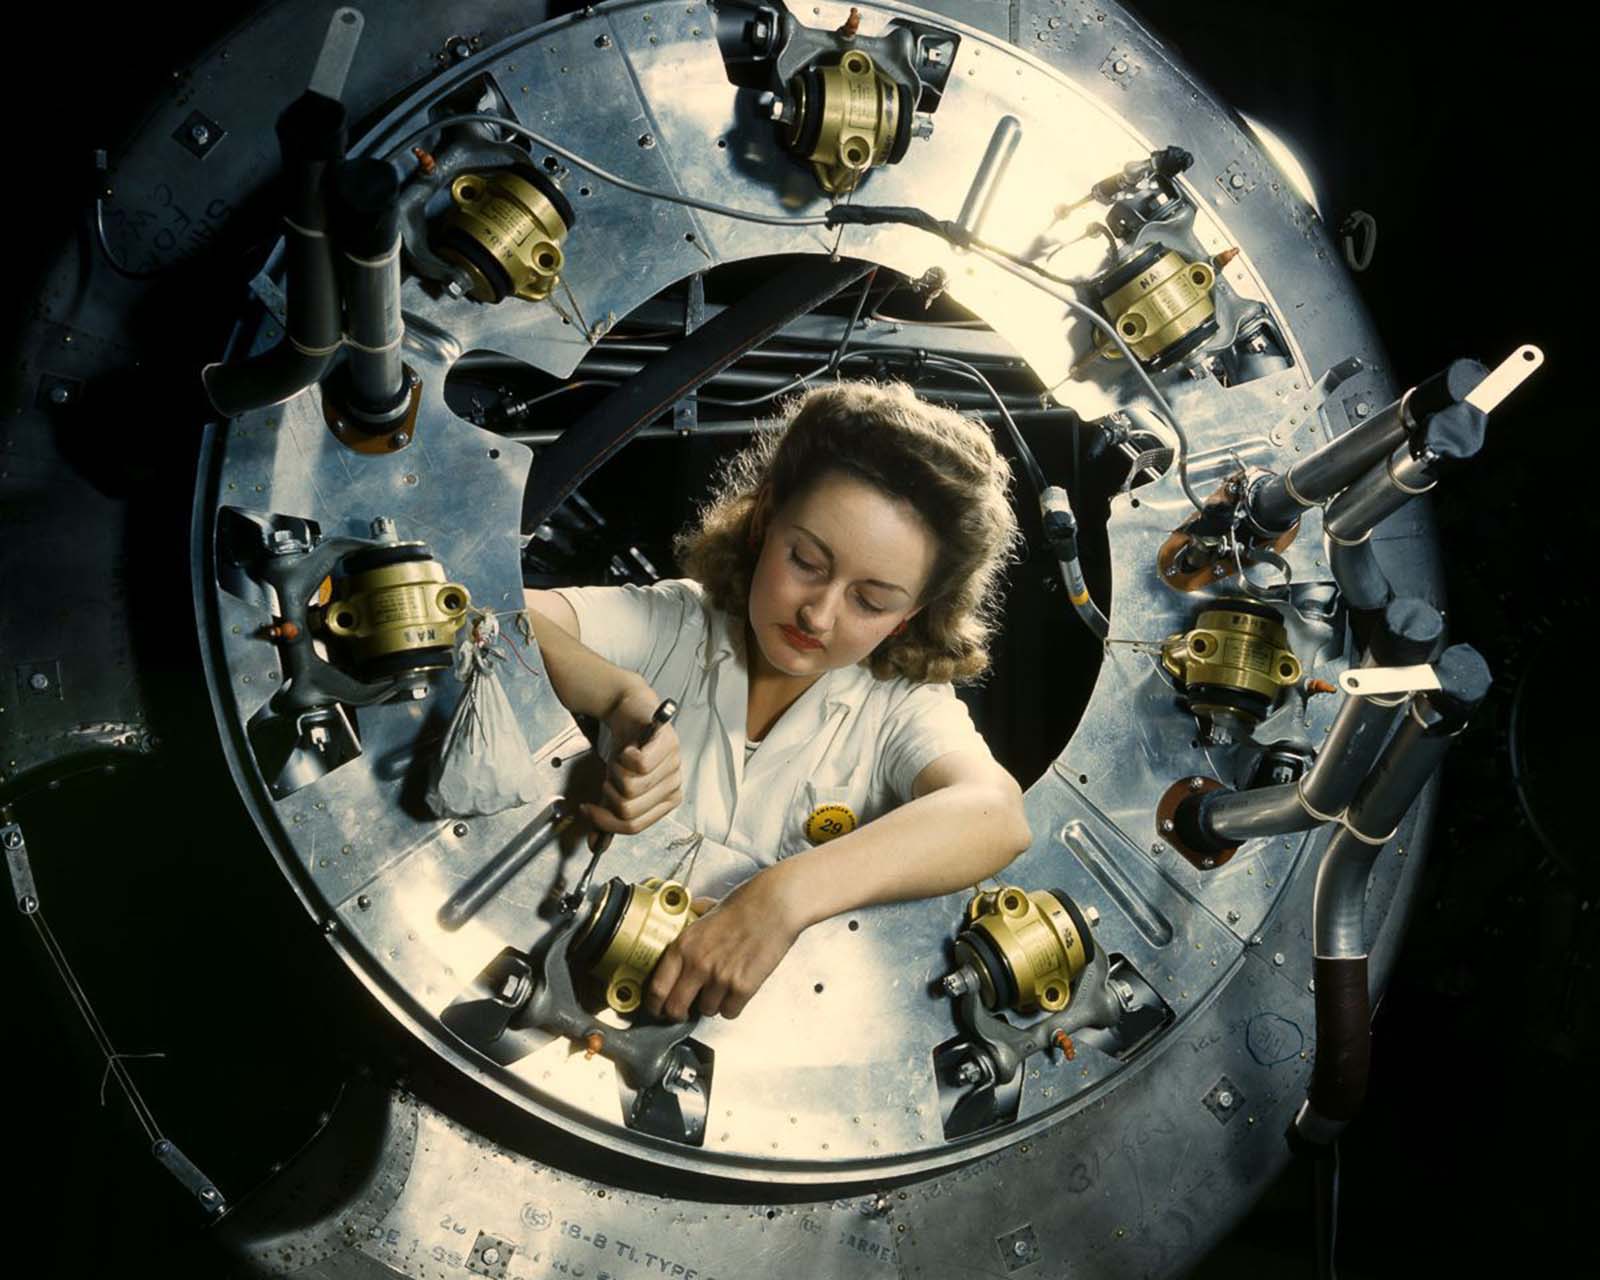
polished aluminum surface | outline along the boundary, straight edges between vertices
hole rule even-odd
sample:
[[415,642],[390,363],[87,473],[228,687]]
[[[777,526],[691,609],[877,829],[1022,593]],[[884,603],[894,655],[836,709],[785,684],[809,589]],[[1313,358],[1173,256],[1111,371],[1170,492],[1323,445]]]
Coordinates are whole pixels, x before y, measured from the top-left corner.
[[[1091,705],[1058,759],[1026,792],[1035,841],[1006,877],[1062,890],[1099,913],[1096,943],[1130,962],[1175,1013],[1175,1025],[1127,1064],[1087,1045],[1073,1064],[1030,1059],[1017,1124],[948,1144],[941,1133],[929,1052],[956,1029],[937,987],[964,895],[864,910],[810,929],[740,1020],[702,1022],[695,1036],[716,1051],[717,1073],[704,1149],[677,1146],[624,1129],[612,1066],[551,1040],[504,1067],[455,1040],[438,1015],[504,945],[527,947],[549,927],[539,908],[578,874],[579,852],[542,851],[461,929],[441,929],[438,909],[527,823],[522,810],[462,823],[425,818],[404,797],[459,691],[440,675],[425,700],[360,709],[361,758],[276,802],[255,772],[242,731],[279,679],[266,600],[218,587],[208,543],[221,505],[315,518],[326,535],[364,536],[376,516],[393,518],[400,538],[423,538],[481,608],[520,607],[517,522],[530,451],[454,418],[441,399],[444,375],[464,351],[491,350],[565,376],[590,349],[582,329],[605,330],[669,284],[715,263],[768,254],[840,251],[915,276],[940,266],[956,299],[988,321],[1061,402],[1088,418],[1151,407],[1123,362],[1097,360],[1067,379],[1092,342],[1089,325],[1012,275],[906,227],[794,228],[755,226],[624,193],[559,164],[581,224],[564,246],[573,307],[483,306],[408,278],[405,359],[424,380],[414,441],[386,457],[355,457],[331,439],[309,394],[213,430],[196,517],[199,592],[215,699],[237,778],[266,839],[332,944],[379,1000],[437,1052],[508,1099],[635,1161],[760,1184],[861,1183],[916,1176],[895,1226],[842,1209],[823,1217],[737,1206],[633,1207],[456,1132],[488,1179],[419,1155],[394,1222],[431,1250],[440,1203],[467,1194],[477,1223],[499,1222],[515,1207],[500,1178],[561,1183],[569,1223],[623,1241],[632,1214],[678,1248],[703,1246],[720,1274],[846,1275],[882,1263],[919,1277],[995,1268],[995,1239],[1026,1217],[1049,1274],[1171,1274],[1234,1219],[1283,1160],[1280,1133],[1310,1073],[1310,878],[1322,836],[1252,840],[1225,867],[1202,872],[1165,849],[1155,833],[1155,801],[1174,779],[1198,773],[1241,784],[1242,749],[1202,747],[1160,669],[1154,648],[1226,591],[1177,595],[1154,574],[1155,548],[1190,512],[1174,471],[1113,501],[1111,635]],[[1157,377],[1191,438],[1190,475],[1204,494],[1243,464],[1281,468],[1355,422],[1355,404],[1393,399],[1381,351],[1323,227],[1227,111],[1203,97],[1159,45],[1113,4],[937,4],[967,24],[931,141],[871,176],[856,199],[952,215],[1002,115],[1016,117],[1022,136],[985,217],[985,238],[1021,253],[1054,221],[1054,207],[1159,145],[1183,145],[1197,157],[1181,184],[1197,205],[1191,231],[1152,223],[1141,240],[1176,238],[1195,257],[1238,246],[1216,300],[1223,334],[1267,308],[1292,347],[1294,366],[1233,388],[1177,370]],[[739,114],[702,5],[627,2],[513,34],[431,78],[375,128],[373,151],[408,133],[431,101],[488,72],[525,123],[633,179],[770,213],[817,213],[824,207],[809,173],[781,158],[765,123]],[[1346,664],[1341,618],[1323,616],[1313,587],[1330,582],[1317,511],[1285,553],[1301,605],[1286,622],[1307,677],[1333,680]],[[505,684],[555,796],[567,785],[579,739],[531,651]],[[1413,501],[1373,536],[1398,589],[1435,595],[1426,505]],[[1409,891],[1416,812],[1377,866],[1365,928],[1375,955],[1393,955],[1395,903]],[[672,869],[683,829],[670,820],[613,848],[601,874],[634,877]],[[1336,700],[1289,698],[1256,735],[1321,740]],[[695,891],[724,888],[741,874],[741,858],[707,843],[695,865]],[[1103,265],[1095,238],[1063,245],[1048,264],[1065,276]],[[1367,366],[1319,402],[1317,379],[1350,355]],[[877,4],[861,8],[866,34],[902,13],[949,23],[930,12]],[[1248,1099],[1225,1120],[1208,1104],[1224,1076]],[[805,20],[837,26],[850,6],[819,3]]]

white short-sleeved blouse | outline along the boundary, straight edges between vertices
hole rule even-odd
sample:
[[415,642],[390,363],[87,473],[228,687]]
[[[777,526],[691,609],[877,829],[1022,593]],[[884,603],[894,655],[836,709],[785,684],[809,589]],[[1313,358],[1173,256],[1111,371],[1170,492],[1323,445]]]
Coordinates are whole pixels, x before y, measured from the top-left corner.
[[781,717],[747,759],[748,674],[743,625],[708,603],[698,582],[668,579],[646,588],[631,586],[558,589],[578,617],[581,643],[612,663],[640,674],[660,696],[678,701],[674,723],[681,745],[686,795],[672,818],[766,866],[812,846],[807,821],[825,806],[845,805],[859,826],[912,798],[913,781],[930,763],[954,751],[989,751],[950,684],[876,679],[865,667],[855,666],[825,672]]

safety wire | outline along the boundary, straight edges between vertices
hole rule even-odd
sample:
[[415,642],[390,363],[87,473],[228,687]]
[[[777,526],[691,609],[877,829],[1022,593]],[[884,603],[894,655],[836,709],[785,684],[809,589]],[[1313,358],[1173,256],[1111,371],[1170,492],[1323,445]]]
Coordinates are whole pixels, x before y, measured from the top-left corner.
[[117,1052],[46,921],[41,907],[35,905],[28,915],[53,965],[84,1020],[106,1062],[106,1075],[102,1077],[100,1098],[103,1106],[106,1076],[114,1076],[128,1100],[136,1118],[152,1145],[162,1140],[162,1132],[123,1062],[133,1058],[166,1057],[161,1053],[127,1054]]
[[[1034,285],[1108,337],[1158,406],[1175,437],[1179,479],[1185,495],[1198,512],[1204,510],[1188,476],[1189,441],[1173,409],[1113,325],[1065,291],[1084,287],[1087,280],[1062,276],[912,208],[887,210],[836,205],[825,215],[776,215],[764,214],[651,187],[628,180],[563,147],[513,119],[492,113],[466,112],[433,120],[417,127],[383,153],[390,162],[416,141],[430,134],[461,124],[476,123],[492,124],[523,137],[614,186],[632,193],[722,216],[763,225],[796,227],[859,224],[894,222],[912,226],[938,236],[959,247],[969,248],[1009,273]],[[839,216],[847,208],[857,216],[850,219]]]

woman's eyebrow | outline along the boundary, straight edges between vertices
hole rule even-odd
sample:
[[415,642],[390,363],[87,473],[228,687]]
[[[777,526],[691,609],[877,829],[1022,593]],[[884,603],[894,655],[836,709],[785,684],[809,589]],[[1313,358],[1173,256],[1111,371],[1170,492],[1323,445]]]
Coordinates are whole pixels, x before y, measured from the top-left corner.
[[[795,529],[812,540],[831,563],[836,559],[829,545],[811,531],[800,525],[794,524]],[[906,595],[911,594],[907,589],[894,583],[876,579],[866,579],[864,583],[890,591]]]

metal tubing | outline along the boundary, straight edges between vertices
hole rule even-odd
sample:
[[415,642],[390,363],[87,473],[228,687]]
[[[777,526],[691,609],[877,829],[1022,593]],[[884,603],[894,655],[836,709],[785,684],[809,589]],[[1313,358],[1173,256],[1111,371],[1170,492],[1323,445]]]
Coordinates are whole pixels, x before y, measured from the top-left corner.
[[1327,507],[1324,519],[1324,529],[1334,540],[1348,543],[1357,541],[1415,497],[1435,484],[1429,464],[1412,457],[1408,447],[1396,450],[1384,461],[1370,469]]
[[546,843],[566,815],[565,802],[559,798],[549,802],[536,818],[491,859],[440,908],[437,918],[441,928],[454,931],[478,912]]
[[1409,392],[1292,466],[1285,474],[1271,476],[1250,494],[1250,518],[1265,530],[1281,530],[1292,527],[1306,507],[1318,505],[1334,496],[1404,442],[1411,424],[1408,408]]
[[[361,408],[372,407],[382,416],[396,416],[404,411],[408,397],[402,359],[404,327],[400,302],[400,239],[397,232],[389,251],[381,258],[369,259],[345,254],[345,267],[349,316],[349,366],[352,388]],[[388,406],[387,414],[379,406]]]
[[1297,786],[1310,808],[1333,818],[1344,811],[1377,758],[1394,720],[1403,712],[1404,698],[1386,700],[1346,696],[1312,768]]
[[999,120],[971,184],[957,222],[969,235],[977,236],[992,200],[1020,142],[1022,131],[1019,119],[1007,114]]
[[1201,831],[1221,848],[1234,847],[1251,838],[1308,830],[1324,820],[1312,814],[1303,804],[1296,784],[1288,783],[1241,792],[1217,791],[1203,798],[1199,813]]

